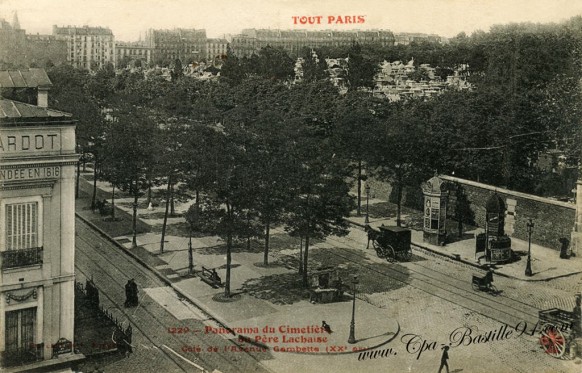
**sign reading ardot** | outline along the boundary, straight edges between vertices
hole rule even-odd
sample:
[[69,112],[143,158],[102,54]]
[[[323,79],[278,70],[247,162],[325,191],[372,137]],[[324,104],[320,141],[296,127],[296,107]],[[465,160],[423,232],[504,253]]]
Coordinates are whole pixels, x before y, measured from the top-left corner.
[[59,178],[61,173],[60,166],[56,166],[42,167],[32,167],[9,169],[0,169],[0,181],[12,181],[27,180],[42,179]]
[[51,133],[41,134],[31,131],[24,131],[24,133],[19,133],[12,131],[3,131],[0,135],[0,152],[2,153],[52,151],[60,150],[61,146],[61,136],[57,133]]

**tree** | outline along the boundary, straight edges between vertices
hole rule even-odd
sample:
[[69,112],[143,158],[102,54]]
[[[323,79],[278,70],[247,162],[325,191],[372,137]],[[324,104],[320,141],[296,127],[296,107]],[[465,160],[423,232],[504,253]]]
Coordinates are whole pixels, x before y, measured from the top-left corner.
[[252,191],[252,209],[257,212],[257,217],[263,227],[264,239],[264,248],[263,265],[268,266],[270,231],[271,227],[282,222],[285,210],[292,195],[289,189],[288,175],[292,172],[291,168],[295,165],[287,152],[295,134],[285,124],[284,113],[273,110],[266,110],[253,121],[251,129],[254,135],[249,146],[249,152],[255,166],[250,169],[250,176],[255,182],[255,186]]
[[174,83],[176,81],[183,77],[182,63],[180,59],[176,59],[174,62],[172,71],[171,72],[171,78]]
[[[153,145],[157,147],[156,168],[151,174],[165,176],[167,183],[167,191],[165,196],[166,202],[160,244],[160,253],[163,253],[169,208],[174,196],[174,185],[183,179],[183,173],[187,167],[185,163],[189,160],[185,157],[186,153],[184,146],[187,132],[185,123],[175,122],[167,122],[162,129],[158,132],[160,135],[158,141]],[[153,179],[152,175],[148,175],[149,180]],[[147,190],[152,190],[149,186]]]
[[295,73],[294,70],[294,60],[290,58],[286,51],[282,48],[275,48],[269,46],[262,48],[259,52],[257,62],[252,65],[253,72],[268,79],[275,80],[288,80],[293,78]]
[[357,181],[357,215],[360,216],[361,212],[361,200],[362,182],[365,177],[363,174],[363,162],[370,157],[368,153],[371,151],[370,145],[378,130],[378,120],[375,109],[380,103],[367,93],[356,91],[350,91],[338,102],[337,117],[337,128],[334,132],[336,148],[337,154],[343,157],[355,166],[357,174],[355,178]]
[[104,177],[120,190],[128,192],[134,199],[133,206],[132,235],[132,246],[136,248],[137,222],[137,211],[138,199],[149,186],[149,171],[155,161],[155,155],[152,151],[155,147],[158,129],[155,123],[143,108],[125,104],[121,97],[116,105],[112,114],[114,119],[107,134],[105,149],[106,158],[104,164]]
[[53,84],[49,98],[49,106],[70,113],[78,122],[76,129],[76,143],[81,156],[77,166],[76,194],[78,198],[80,175],[80,164],[91,155],[94,163],[94,188],[91,207],[95,208],[97,174],[102,152],[102,140],[105,129],[104,119],[97,99],[87,91],[90,78],[86,72],[67,65],[62,65],[49,69],[47,73]]
[[220,76],[222,81],[234,86],[240,84],[245,77],[246,73],[245,69],[242,65],[240,60],[232,51],[229,46],[227,50],[227,55],[223,64],[221,68]]
[[314,81],[324,79],[328,77],[327,64],[325,60],[321,55],[321,51],[315,50],[308,48],[304,48],[302,52],[302,56],[303,62],[302,64],[303,80],[308,81]]
[[232,124],[227,132],[215,138],[214,151],[211,157],[213,161],[210,166],[214,172],[212,185],[199,210],[191,208],[188,214],[188,222],[197,224],[203,232],[219,236],[226,241],[226,262],[225,297],[231,297],[230,284],[233,240],[237,238],[248,238],[248,217],[250,202],[249,194],[253,187],[252,180],[248,175],[252,166],[247,156],[244,144],[246,132],[236,124]]
[[549,129],[555,145],[564,150],[568,164],[573,165],[578,165],[582,159],[582,155],[580,145],[582,142],[582,80],[578,77],[559,75],[549,84],[544,92],[544,96],[540,119],[548,129]]
[[411,101],[394,105],[395,109],[378,129],[375,141],[372,145],[373,152],[370,157],[369,162],[373,173],[381,180],[389,181],[396,190],[397,220],[397,225],[401,226],[401,216],[403,192],[405,187],[411,185],[419,185],[422,178],[426,177],[430,166],[428,154],[431,145],[424,126],[422,115],[416,102]]
[[120,69],[125,69],[130,66],[129,65],[132,60],[130,56],[126,55],[122,57],[117,64],[117,68]]
[[[353,197],[349,193],[349,186],[345,181],[347,176],[345,170],[345,166],[339,157],[334,157],[328,152],[314,154],[314,147],[310,146],[306,148],[298,146],[295,155],[299,166],[291,181],[291,192],[294,198],[289,204],[285,230],[293,235],[297,235],[305,239],[305,246],[302,261],[302,279],[304,287],[308,287],[308,264],[310,240],[315,238],[322,239],[330,235],[342,236],[347,234],[349,225],[345,219],[354,207]],[[316,145],[313,141],[305,140],[304,144]],[[312,155],[307,159],[307,153]]]
[[286,224],[285,229],[292,234],[305,239],[305,247],[301,264],[303,268],[302,273],[304,286],[308,286],[307,275],[310,239],[323,238],[333,234],[341,236],[348,233],[348,225],[344,219],[354,207],[354,202],[349,193],[349,185],[346,181],[351,173],[345,158],[336,155],[332,143],[334,127],[333,108],[328,112],[325,105],[335,105],[337,94],[327,97],[325,90],[315,89],[323,87],[320,82],[301,84],[293,94],[292,106],[299,105],[298,109],[287,123],[294,133],[293,139],[286,151],[292,163],[287,174],[288,191],[292,198],[287,209]]
[[362,87],[373,88],[375,84],[374,78],[379,69],[377,61],[373,61],[362,54],[362,48],[358,43],[354,43],[348,51],[347,82],[348,90],[356,90]]

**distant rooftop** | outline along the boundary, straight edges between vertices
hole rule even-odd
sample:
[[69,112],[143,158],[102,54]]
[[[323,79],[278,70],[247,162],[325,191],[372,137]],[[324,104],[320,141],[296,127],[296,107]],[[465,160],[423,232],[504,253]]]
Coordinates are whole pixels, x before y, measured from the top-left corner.
[[47,87],[51,87],[52,84],[45,70],[40,68],[31,68],[27,70],[0,71],[0,88],[28,88]]
[[111,29],[103,27],[93,27],[85,26],[81,27],[75,26],[65,26],[61,27],[54,25],[53,28],[53,34],[58,35],[109,35],[113,36]]

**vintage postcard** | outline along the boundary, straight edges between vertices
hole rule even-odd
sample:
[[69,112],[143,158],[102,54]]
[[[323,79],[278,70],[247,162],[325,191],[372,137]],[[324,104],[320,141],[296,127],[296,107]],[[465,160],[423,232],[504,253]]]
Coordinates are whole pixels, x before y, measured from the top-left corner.
[[369,0],[354,1],[256,0],[0,0],[0,371],[281,373],[368,372],[503,372],[582,372],[582,176],[580,172],[582,125],[582,3],[568,0]]

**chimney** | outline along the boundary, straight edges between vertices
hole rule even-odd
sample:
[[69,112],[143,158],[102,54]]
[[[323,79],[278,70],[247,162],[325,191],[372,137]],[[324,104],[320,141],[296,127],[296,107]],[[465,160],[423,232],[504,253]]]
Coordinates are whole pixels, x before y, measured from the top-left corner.
[[37,92],[38,90],[37,105],[37,106],[45,108],[48,108],[48,92],[49,88],[47,87],[38,87]]

